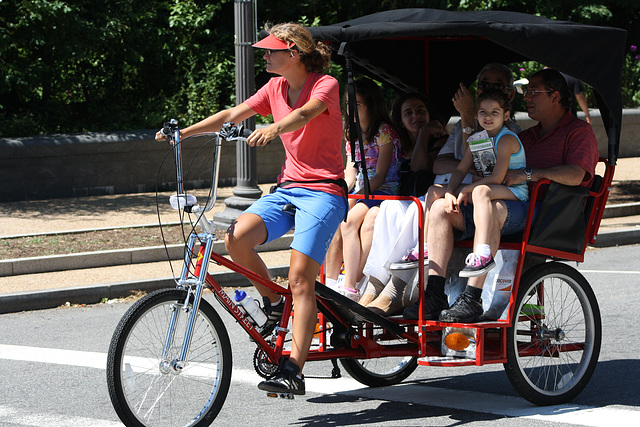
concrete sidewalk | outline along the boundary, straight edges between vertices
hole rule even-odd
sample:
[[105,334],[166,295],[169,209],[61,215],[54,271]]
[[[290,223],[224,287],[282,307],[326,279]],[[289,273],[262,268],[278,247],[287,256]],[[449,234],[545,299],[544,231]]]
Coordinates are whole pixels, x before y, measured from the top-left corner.
[[[163,247],[159,247],[53,257],[42,259],[17,260],[9,265],[0,261],[0,303],[0,313],[58,306],[68,301],[76,303],[94,303],[103,299],[123,296],[133,289],[149,290],[173,285],[173,277],[180,275],[181,261],[167,262]],[[163,223],[175,222],[178,218],[167,202],[168,193],[161,195],[157,213],[155,193],[134,194],[7,203],[0,204],[0,239],[10,236],[72,231],[88,229],[158,225],[158,215]],[[640,203],[627,204],[607,207],[606,217],[602,222],[596,246],[640,243]],[[262,256],[274,275],[286,276],[288,271],[290,236],[285,236],[264,249]],[[640,181],[640,158],[620,159],[616,168],[614,183],[625,181]],[[213,266],[210,270],[224,286],[245,286],[249,281],[218,266]],[[218,201],[208,217],[224,209],[223,199],[232,195],[232,187],[219,188]],[[259,186],[265,195],[272,184],[264,184]],[[196,191],[197,198],[204,200],[206,191]],[[173,251],[181,251],[177,246]],[[640,193],[636,199],[640,202]]]
[[[124,249],[120,250],[0,261],[0,313],[56,307],[67,303],[96,303],[102,300],[126,296],[133,290],[150,291],[156,289],[175,286],[174,277],[179,276],[182,266],[182,245],[173,245],[168,248],[172,261],[168,262],[164,247]],[[178,213],[171,208],[168,202],[169,193],[162,193],[156,202],[156,193],[133,194],[4,203],[0,205],[0,239],[9,237],[123,227],[158,226],[159,219],[163,224],[174,223],[179,220]],[[269,268],[273,277],[287,275],[290,252],[289,247],[291,236],[284,237],[264,246],[262,256]],[[212,265],[209,270],[222,286],[248,286],[248,280],[220,266]],[[213,208],[207,215],[210,220],[215,213],[225,210],[224,199],[231,196],[233,188],[225,187],[218,190],[218,200]],[[195,190],[200,202],[206,200],[207,190]],[[259,186],[265,195],[273,184],[264,184]],[[217,252],[224,253],[224,242],[218,242]]]

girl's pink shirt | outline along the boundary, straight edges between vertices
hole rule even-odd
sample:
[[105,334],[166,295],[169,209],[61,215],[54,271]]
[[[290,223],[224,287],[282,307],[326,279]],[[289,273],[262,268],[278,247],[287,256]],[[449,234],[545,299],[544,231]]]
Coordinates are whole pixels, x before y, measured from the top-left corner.
[[[289,85],[284,77],[274,77],[245,102],[257,113],[263,116],[272,114],[275,122],[279,121],[296,109],[301,107],[313,98],[324,103],[327,108],[323,113],[313,119],[300,129],[280,135],[285,151],[285,161],[277,182],[290,181],[307,181],[344,178],[343,158],[341,152],[343,129],[339,98],[339,85],[336,79],[324,74],[310,73],[294,106],[290,107],[287,102]],[[318,190],[344,197],[344,191],[336,184],[291,184],[295,186]]]

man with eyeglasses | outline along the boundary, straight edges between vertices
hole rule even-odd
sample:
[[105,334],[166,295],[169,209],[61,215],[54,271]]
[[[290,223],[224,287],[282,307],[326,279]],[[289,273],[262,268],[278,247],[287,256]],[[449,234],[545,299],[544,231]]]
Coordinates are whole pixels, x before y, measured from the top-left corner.
[[562,75],[557,71],[550,69],[543,69],[532,76],[524,96],[529,117],[538,121],[537,125],[528,129],[519,135],[524,146],[527,157],[527,168],[507,174],[505,180],[507,185],[525,181],[535,182],[541,179],[547,179],[567,185],[577,185],[589,187],[595,174],[595,167],[599,157],[597,141],[590,125],[572,115],[570,111],[572,95]]
[[[524,96],[529,117],[538,121],[537,125],[518,134],[526,153],[527,167],[521,170],[508,171],[503,184],[510,185],[547,179],[566,185],[590,186],[594,176],[599,155],[597,141],[590,124],[575,117],[569,112],[571,96],[565,80],[559,72],[545,68],[531,76],[529,85]],[[444,284],[448,263],[452,253],[454,241],[473,238],[475,232],[471,205],[462,207],[462,212],[446,213],[444,203],[436,201],[430,211],[428,236],[429,254],[429,277],[425,292],[425,312],[427,318],[448,322],[475,322],[482,319],[483,309],[480,297],[486,275],[469,278],[466,289],[450,309],[445,306],[447,300],[444,294]],[[492,205],[494,226],[489,239],[492,254],[498,249],[501,234],[512,234],[520,232],[524,229],[529,202],[503,201],[494,201]]]

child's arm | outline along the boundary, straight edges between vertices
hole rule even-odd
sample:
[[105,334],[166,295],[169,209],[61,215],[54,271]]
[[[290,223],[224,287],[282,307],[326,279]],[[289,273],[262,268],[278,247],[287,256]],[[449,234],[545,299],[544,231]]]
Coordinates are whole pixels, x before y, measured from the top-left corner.
[[[383,125],[379,128],[374,140],[378,145],[378,151],[375,174],[369,179],[369,185],[372,192],[378,189],[385,183],[393,155],[393,151],[395,147],[395,141],[392,135],[392,129],[387,125]],[[364,193],[364,189],[360,189],[359,193]]]
[[351,191],[355,184],[358,171],[353,163],[351,159],[350,153],[348,153],[347,156],[345,171],[345,179],[347,187]]
[[379,146],[378,158],[376,168],[376,172],[374,176],[370,179],[370,183],[371,191],[374,191],[380,187],[385,183],[390,166],[393,155],[394,145],[392,141],[383,145]]
[[458,188],[461,184],[468,171],[473,164],[473,159],[470,151],[468,145],[467,145],[465,149],[465,153],[463,157],[458,164],[455,170],[453,171],[447,186],[447,193],[456,194]]
[[458,212],[457,191],[468,171],[473,164],[473,159],[468,144],[465,149],[465,154],[452,174],[446,189],[445,197],[446,207],[445,209],[447,213]]
[[507,134],[501,137],[498,146],[495,165],[492,174],[476,181],[461,188],[460,192],[460,196],[470,194],[473,189],[479,185],[499,185],[503,184],[509,165],[511,155],[518,152],[520,148],[520,145],[517,139],[512,135]]

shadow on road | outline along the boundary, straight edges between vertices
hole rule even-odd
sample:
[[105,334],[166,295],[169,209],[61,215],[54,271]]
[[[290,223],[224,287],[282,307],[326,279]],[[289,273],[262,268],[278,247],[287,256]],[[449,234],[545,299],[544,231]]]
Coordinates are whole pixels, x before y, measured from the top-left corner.
[[[409,426],[412,419],[420,419],[422,423],[428,417],[441,417],[445,416],[459,421],[453,425],[482,420],[490,421],[505,418],[499,415],[462,412],[458,409],[440,408],[403,402],[384,401],[374,409],[365,409],[358,411],[333,413],[329,408],[326,414],[300,418],[297,424],[306,426],[323,425],[347,426],[352,425],[374,425],[390,421],[406,420]],[[618,405],[640,407],[640,396],[637,391],[637,379],[640,375],[640,360],[625,359],[599,362],[594,374],[584,390],[570,404],[592,407],[602,407]],[[456,368],[440,368],[445,376],[415,381],[404,381],[405,385],[425,386],[520,397],[511,385],[504,371],[482,372],[456,375]],[[316,404],[355,403],[366,400],[366,398],[347,394],[336,394],[310,398],[307,402]],[[546,409],[540,406],[540,414],[545,413]],[[388,389],[392,395],[393,386]]]

